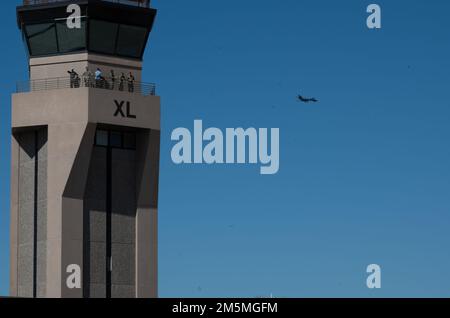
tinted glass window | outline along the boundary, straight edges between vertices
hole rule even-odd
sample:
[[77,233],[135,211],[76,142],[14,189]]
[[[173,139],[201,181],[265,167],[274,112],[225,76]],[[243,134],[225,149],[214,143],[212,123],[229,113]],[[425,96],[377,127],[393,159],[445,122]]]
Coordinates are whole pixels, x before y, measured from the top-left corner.
[[118,132],[111,132],[110,135],[110,146],[112,147],[121,148],[122,146],[122,133]]
[[123,147],[127,149],[135,149],[136,147],[136,137],[134,133],[125,133],[124,136],[124,142]]
[[98,130],[96,134],[96,145],[99,146],[108,146],[108,131]]
[[148,30],[140,26],[127,25],[111,22],[93,19],[82,18],[81,23],[81,28],[68,28],[66,19],[44,23],[25,25],[23,34],[29,45],[29,54],[32,56],[41,56],[83,51],[88,49],[94,52],[136,58],[140,58],[145,47]]
[[89,28],[90,30],[89,44],[89,48],[94,51],[110,54],[114,54],[115,48],[118,29],[118,24],[104,21],[96,20],[91,20]]
[[136,57],[136,58],[140,57],[145,44],[146,36],[147,32],[145,28],[141,27],[126,25],[120,25],[117,46],[117,54],[125,56]]
[[58,53],[56,37],[56,27],[54,23],[46,23],[42,24],[27,25],[25,28],[26,36],[28,39],[30,47],[30,55],[39,55],[54,54]]
[[67,27],[67,23],[64,19],[64,21],[60,21],[56,23],[59,48],[59,51],[62,53],[77,51],[84,50],[86,46],[86,21],[81,21],[81,28],[75,28],[71,29]]

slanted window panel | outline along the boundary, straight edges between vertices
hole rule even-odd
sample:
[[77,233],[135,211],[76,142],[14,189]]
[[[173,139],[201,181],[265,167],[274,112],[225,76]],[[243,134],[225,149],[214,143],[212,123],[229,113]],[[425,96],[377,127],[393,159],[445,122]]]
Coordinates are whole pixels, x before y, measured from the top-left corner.
[[118,24],[104,21],[96,20],[91,20],[89,28],[90,30],[89,45],[89,49],[100,53],[113,54],[115,53],[116,40],[117,36],[118,28]]
[[102,130],[98,130],[96,134],[96,145],[99,146],[108,146],[109,143],[108,138],[108,131]]
[[67,27],[67,20],[57,21],[56,28],[57,26],[57,32],[59,48],[60,53],[64,53],[85,50],[86,48],[86,21],[81,20],[81,28],[75,28],[71,29]]
[[120,132],[111,132],[110,135],[110,145],[111,147],[120,148],[122,147],[122,133]]
[[26,25],[25,29],[27,38],[29,42],[30,50],[30,55],[34,56],[54,54],[58,53],[58,50],[56,36],[56,28],[55,23],[45,23],[41,24]]
[[101,20],[82,18],[80,28],[68,28],[66,19],[62,19],[55,21],[49,21],[44,23],[25,25],[23,35],[27,41],[30,56],[42,56],[84,51],[87,49],[93,52],[132,58],[141,58],[145,47],[147,35],[149,30],[145,27],[115,23]]
[[134,133],[124,133],[123,142],[123,148],[128,149],[136,149],[136,134]]
[[105,147],[118,148],[130,150],[136,150],[136,133],[131,131],[117,131],[113,130],[99,129],[96,133],[95,141],[95,145]]
[[120,25],[117,44],[117,49],[116,53],[122,56],[126,56],[138,58],[140,57],[146,41],[147,30],[142,27],[133,26],[129,25]]

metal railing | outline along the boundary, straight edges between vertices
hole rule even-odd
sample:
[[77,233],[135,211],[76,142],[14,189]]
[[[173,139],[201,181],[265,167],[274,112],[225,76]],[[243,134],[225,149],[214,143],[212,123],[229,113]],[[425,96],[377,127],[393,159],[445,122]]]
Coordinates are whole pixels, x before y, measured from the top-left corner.
[[83,77],[75,79],[71,79],[70,77],[59,77],[57,78],[42,79],[18,82],[16,89],[16,93],[22,93],[60,89],[65,89],[69,88],[74,89],[86,87],[100,89],[126,92],[136,94],[140,94],[144,96],[156,96],[156,85],[152,83],[148,83],[133,81],[135,82],[121,81],[120,79],[104,78],[96,80],[92,78]]
[[[150,0],[100,0],[110,2],[134,6],[149,8],[150,6]],[[68,0],[23,0],[23,5],[30,5],[49,4],[61,2],[68,2]]]

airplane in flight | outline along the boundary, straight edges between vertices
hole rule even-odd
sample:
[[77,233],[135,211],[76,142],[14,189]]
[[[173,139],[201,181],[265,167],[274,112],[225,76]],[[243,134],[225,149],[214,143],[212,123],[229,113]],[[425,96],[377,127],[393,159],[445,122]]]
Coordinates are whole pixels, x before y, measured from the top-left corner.
[[306,98],[300,95],[297,96],[299,97],[297,97],[299,101],[306,103],[312,102],[315,103],[319,101],[315,98]]

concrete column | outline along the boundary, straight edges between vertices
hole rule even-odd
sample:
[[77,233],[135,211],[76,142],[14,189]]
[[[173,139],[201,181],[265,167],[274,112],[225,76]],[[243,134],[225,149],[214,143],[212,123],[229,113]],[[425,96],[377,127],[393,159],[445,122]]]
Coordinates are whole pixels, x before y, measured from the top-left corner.
[[[90,127],[85,123],[65,123],[49,125],[48,163],[50,168],[48,172],[48,231],[47,274],[48,280],[47,297],[82,297],[82,289],[67,289],[66,280],[68,276],[66,272],[67,266],[72,264],[79,265],[82,269],[83,241],[83,210],[82,197],[77,199],[77,190],[84,188],[83,181],[86,181],[90,155],[89,146],[93,141],[95,130],[95,125]],[[72,196],[64,197],[66,188],[70,189],[66,193]],[[70,178],[71,175],[78,176]]]
[[10,297],[18,297],[18,275],[17,271],[18,261],[18,205],[19,171],[19,144],[14,134],[11,139],[11,185],[10,196],[11,200],[10,207],[11,214],[10,215],[10,286]]
[[137,192],[136,243],[137,247],[136,264],[136,294],[138,298],[154,298],[158,297],[158,292],[157,288],[158,282],[158,234],[157,230],[158,216],[158,194],[159,172],[160,140],[160,132],[156,130],[146,130],[138,134],[137,143],[137,156],[138,166],[137,171],[138,181]]

